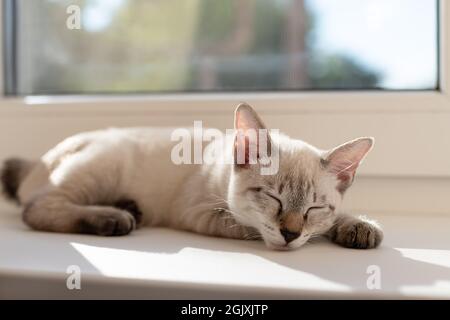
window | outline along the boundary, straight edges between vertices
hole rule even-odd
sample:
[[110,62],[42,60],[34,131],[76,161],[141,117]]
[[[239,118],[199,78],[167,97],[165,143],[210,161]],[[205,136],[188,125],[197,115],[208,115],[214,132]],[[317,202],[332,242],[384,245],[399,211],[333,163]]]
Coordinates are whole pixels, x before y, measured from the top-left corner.
[[[34,0],[6,0],[4,8],[5,30],[14,30],[6,40],[7,63],[6,95],[29,95],[188,92],[243,91],[292,91],[325,89],[338,90],[373,89],[398,90],[434,90],[438,88],[438,1],[424,0],[297,0],[220,1],[198,0],[187,1],[171,0],[84,0]],[[71,13],[67,13],[67,8],[74,4],[80,7],[80,29],[69,29],[66,23]]]
[[[450,182],[450,45],[450,3],[445,0],[309,0],[302,1],[286,0],[211,1],[207,0],[2,0],[3,50],[3,83],[8,97],[0,100],[0,135],[4,140],[0,156],[23,155],[31,159],[41,156],[42,152],[73,133],[113,126],[191,126],[195,120],[202,120],[205,126],[226,129],[232,126],[232,112],[237,103],[246,101],[260,111],[268,126],[325,149],[359,136],[375,136],[376,146],[359,171],[358,186],[353,188],[354,196],[345,200],[352,212],[429,213],[448,214],[448,206],[445,201]],[[80,7],[81,29],[67,29],[68,7],[74,4]],[[302,37],[288,38],[294,31]],[[14,137],[21,143],[11,143],[10,137]],[[305,19],[298,19],[300,11]]]

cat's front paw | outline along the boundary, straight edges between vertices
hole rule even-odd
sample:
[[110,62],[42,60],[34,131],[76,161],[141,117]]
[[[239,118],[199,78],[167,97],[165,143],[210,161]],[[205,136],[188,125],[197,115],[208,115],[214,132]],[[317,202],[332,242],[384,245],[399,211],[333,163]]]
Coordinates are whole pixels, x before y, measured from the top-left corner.
[[336,227],[332,236],[332,240],[336,243],[349,248],[364,249],[369,249],[378,247],[382,241],[383,237],[383,233],[380,227],[374,222],[363,218],[361,219],[356,219],[356,218],[345,222],[337,226]]
[[130,213],[134,218],[136,223],[136,227],[139,227],[141,224],[143,215],[136,201],[128,199],[121,199],[116,202],[113,206],[122,210],[124,210]]
[[82,220],[82,222],[80,225],[80,232],[83,233],[94,234],[102,236],[119,236],[129,234],[136,226],[135,218],[128,212],[123,210],[112,210],[110,211],[106,210],[103,212],[99,212],[88,217]]

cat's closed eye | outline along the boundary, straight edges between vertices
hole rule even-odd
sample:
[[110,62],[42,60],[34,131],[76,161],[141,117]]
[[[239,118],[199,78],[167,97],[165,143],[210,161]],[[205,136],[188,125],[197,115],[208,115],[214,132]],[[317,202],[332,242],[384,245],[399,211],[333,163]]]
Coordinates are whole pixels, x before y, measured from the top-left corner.
[[249,191],[253,192],[258,193],[262,191],[262,187],[250,187],[252,188],[248,188],[248,192]]
[[277,197],[271,194],[267,193],[265,194],[272,198],[276,201],[277,201],[279,205],[277,213],[277,217],[280,217],[283,211],[283,205],[281,200]]
[[271,198],[277,202],[279,206],[278,205],[277,215],[278,217],[282,215],[281,214],[283,210],[283,206],[282,202],[279,198],[272,194],[268,192],[264,191],[262,187],[253,187],[248,189],[248,190],[256,193],[262,193],[267,196]]
[[306,219],[307,216],[308,217],[309,214],[314,212],[317,211],[323,212],[325,208],[326,210],[327,208],[327,212],[329,207],[327,206],[313,206],[309,207],[306,211],[304,215]]

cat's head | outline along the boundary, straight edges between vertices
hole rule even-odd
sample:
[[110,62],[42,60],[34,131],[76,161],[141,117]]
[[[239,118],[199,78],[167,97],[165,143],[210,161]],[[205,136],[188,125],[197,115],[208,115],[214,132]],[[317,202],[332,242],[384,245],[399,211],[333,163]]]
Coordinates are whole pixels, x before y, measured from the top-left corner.
[[[261,163],[257,152],[256,161],[250,162],[251,143],[236,136],[234,141],[235,155],[239,149],[245,154],[245,163],[240,162],[233,165],[228,193],[228,203],[238,223],[257,229],[268,247],[283,250],[298,248],[313,237],[324,233],[332,226],[344,194],[352,183],[358,166],[372,147],[374,140],[367,137],[355,139],[328,151],[318,149],[300,140],[295,140],[283,135],[272,135],[268,133],[267,138],[268,149],[272,148],[272,156],[278,156],[278,170],[272,174],[266,175],[261,174],[261,166],[265,165]],[[240,131],[267,129],[254,110],[248,104],[240,104],[235,113],[235,130]],[[255,143],[257,151],[265,139],[257,139]]]

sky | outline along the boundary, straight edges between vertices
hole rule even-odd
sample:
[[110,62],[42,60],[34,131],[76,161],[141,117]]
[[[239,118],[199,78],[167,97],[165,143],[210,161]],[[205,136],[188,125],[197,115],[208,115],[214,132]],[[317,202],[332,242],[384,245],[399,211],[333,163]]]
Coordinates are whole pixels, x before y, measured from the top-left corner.
[[91,0],[89,4],[83,13],[84,26],[88,31],[93,32],[101,31],[105,28],[108,27],[114,17],[116,12],[125,2],[124,0]]
[[[381,86],[390,89],[412,89],[435,88],[437,79],[437,1],[433,0],[305,0],[306,6],[315,16],[315,39],[314,46],[325,54],[341,53],[351,57],[369,68],[381,74]],[[94,0],[83,15],[84,26],[90,31],[100,31],[108,26],[115,13],[125,2],[124,0]]]
[[316,32],[317,36],[315,46],[326,53],[344,53],[351,56],[362,63],[375,70],[381,71],[382,77],[381,85],[390,89],[399,89],[432,88],[436,85],[437,71],[437,6],[435,0],[306,0],[306,4],[316,16]]

